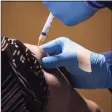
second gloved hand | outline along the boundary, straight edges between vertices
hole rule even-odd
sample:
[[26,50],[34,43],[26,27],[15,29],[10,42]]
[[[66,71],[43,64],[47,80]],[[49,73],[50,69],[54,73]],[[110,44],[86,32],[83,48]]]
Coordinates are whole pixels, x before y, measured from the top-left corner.
[[75,88],[112,88],[112,76],[111,76],[109,68],[105,58],[102,54],[98,54],[90,51],[86,49],[80,45],[74,42],[69,39],[64,37],[59,37],[61,38],[58,38],[41,46],[44,50],[45,51],[49,54],[49,57],[45,57],[42,59],[43,67],[47,69],[60,67],[64,67],[68,70],[69,74],[68,74],[71,79],[73,83]]
[[47,7],[53,15],[63,22],[65,25],[72,26],[77,24],[87,19],[92,16],[95,12],[101,8],[105,7],[104,6],[103,4],[96,1],[85,1],[87,0],[83,1],[60,1],[62,2],[58,1],[47,1],[46,3],[46,0],[43,0],[44,5],[47,6]]

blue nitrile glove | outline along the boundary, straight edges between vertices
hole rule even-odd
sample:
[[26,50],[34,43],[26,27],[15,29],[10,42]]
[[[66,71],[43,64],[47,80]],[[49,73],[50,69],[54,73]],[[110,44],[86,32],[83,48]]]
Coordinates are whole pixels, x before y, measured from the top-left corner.
[[72,26],[77,24],[87,19],[92,16],[95,12],[101,8],[105,7],[104,6],[103,4],[96,1],[60,1],[62,2],[58,1],[47,1],[46,3],[46,0],[43,0],[44,5],[47,6],[47,7],[53,15],[63,22],[65,25]]
[[[67,38],[63,37],[61,37],[49,42],[41,46],[49,55],[49,57],[44,57],[42,60],[43,67],[46,69],[61,67],[64,67],[68,70],[69,74],[68,74],[71,79],[73,83],[75,88],[91,88],[89,89],[96,88],[112,88],[112,76],[110,72],[110,70],[105,58],[102,54],[98,54],[90,51],[86,49],[80,45],[72,41]],[[90,64],[91,71],[88,71],[87,69],[83,69],[89,66]],[[86,63],[86,62],[90,62],[91,63]]]

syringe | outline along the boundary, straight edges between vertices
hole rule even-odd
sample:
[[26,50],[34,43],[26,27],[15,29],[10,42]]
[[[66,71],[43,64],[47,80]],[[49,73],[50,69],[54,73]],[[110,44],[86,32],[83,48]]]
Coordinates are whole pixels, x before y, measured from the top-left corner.
[[50,28],[53,21],[54,16],[50,13],[45,24],[39,37],[38,44],[38,46],[42,44],[42,43],[45,39],[47,35],[47,33],[48,33]]

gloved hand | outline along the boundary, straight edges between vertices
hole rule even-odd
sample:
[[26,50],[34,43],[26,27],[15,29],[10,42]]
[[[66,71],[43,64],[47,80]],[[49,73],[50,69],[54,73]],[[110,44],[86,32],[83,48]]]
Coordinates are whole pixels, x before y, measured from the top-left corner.
[[86,49],[80,45],[72,41],[67,38],[63,37],[61,37],[49,42],[41,46],[43,50],[49,54],[49,57],[44,57],[42,60],[43,67],[46,69],[61,67],[65,67],[68,70],[69,74],[68,74],[71,79],[73,83],[75,88],[112,88],[112,78],[109,67],[104,56],[102,54],[98,54],[90,51]]
[[63,22],[65,25],[72,26],[77,24],[87,19],[92,16],[95,12],[101,8],[105,7],[104,6],[104,5],[96,1],[68,1],[70,2],[66,1],[61,1],[63,2],[57,1],[50,1],[46,2],[46,0],[43,0],[44,5],[47,6],[47,7],[53,15]]

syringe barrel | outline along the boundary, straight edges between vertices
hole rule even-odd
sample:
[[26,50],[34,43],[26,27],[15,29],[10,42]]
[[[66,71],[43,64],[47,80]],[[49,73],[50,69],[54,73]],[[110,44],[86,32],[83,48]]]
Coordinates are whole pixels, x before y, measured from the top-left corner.
[[53,21],[54,15],[53,17],[52,13],[50,13],[44,26],[42,30],[41,35],[42,35],[46,36],[49,31],[50,28]]

